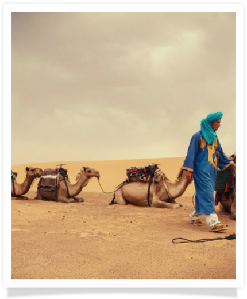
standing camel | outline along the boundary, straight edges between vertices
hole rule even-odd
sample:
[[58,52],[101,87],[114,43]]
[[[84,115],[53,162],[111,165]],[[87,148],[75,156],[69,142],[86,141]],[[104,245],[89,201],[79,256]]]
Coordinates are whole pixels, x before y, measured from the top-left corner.
[[153,183],[150,187],[149,201],[148,198],[148,182],[133,181],[131,182],[124,182],[118,186],[111,204],[122,204],[124,205],[128,203],[141,206],[148,206],[160,208],[180,208],[181,204],[176,203],[175,199],[180,196],[184,193],[189,183],[186,177],[186,170],[180,170],[177,180],[173,183],[168,179],[162,171],[157,170],[154,175],[153,179]]
[[100,176],[99,172],[96,170],[92,168],[87,167],[83,167],[79,174],[77,175],[75,184],[71,184],[60,174],[58,174],[58,182],[57,189],[53,192],[45,190],[42,186],[38,186],[37,190],[37,194],[35,198],[36,199],[45,200],[56,201],[64,203],[83,202],[83,198],[78,198],[76,197],[89,182],[92,177],[96,177],[99,178]]
[[21,184],[17,183],[16,178],[15,180],[12,176],[11,179],[11,196],[16,198],[17,199],[28,199],[28,197],[22,196],[28,192],[35,178],[41,177],[43,173],[43,169],[39,168],[26,167],[26,176],[24,182]]

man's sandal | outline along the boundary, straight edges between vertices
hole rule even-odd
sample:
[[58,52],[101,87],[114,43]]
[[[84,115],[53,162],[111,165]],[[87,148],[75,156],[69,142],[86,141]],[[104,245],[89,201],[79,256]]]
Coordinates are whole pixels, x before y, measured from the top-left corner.
[[202,226],[202,223],[200,219],[196,219],[194,220],[193,220],[190,222],[194,225],[198,226]]
[[215,226],[210,229],[211,232],[222,232],[228,229],[226,227],[225,228],[223,224],[219,223],[215,225],[213,225]]

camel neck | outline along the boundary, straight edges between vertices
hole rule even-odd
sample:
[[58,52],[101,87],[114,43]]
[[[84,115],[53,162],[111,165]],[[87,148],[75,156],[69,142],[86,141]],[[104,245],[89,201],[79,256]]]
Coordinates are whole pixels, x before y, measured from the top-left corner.
[[84,187],[86,186],[89,180],[89,179],[85,174],[85,172],[81,172],[80,176],[78,180],[75,184],[71,185],[73,184],[68,184],[69,191],[70,197],[73,197],[79,194],[83,188]]
[[165,181],[166,185],[167,185],[169,197],[174,198],[176,198],[180,196],[184,193],[187,188],[188,184],[188,181],[186,177],[186,173],[184,170],[180,178],[174,183],[173,183],[168,179],[166,177]]
[[34,179],[34,177],[29,177],[27,174],[23,183],[22,183],[20,187],[21,187],[21,193],[24,194],[29,190],[32,183]]

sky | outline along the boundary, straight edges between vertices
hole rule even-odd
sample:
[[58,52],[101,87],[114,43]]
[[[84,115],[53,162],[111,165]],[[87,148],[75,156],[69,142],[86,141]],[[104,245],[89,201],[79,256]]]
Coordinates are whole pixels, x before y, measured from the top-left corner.
[[222,124],[217,133],[224,151],[228,156],[236,150],[236,15],[232,12],[77,12],[12,12],[11,31],[11,164],[17,164],[60,161],[143,159],[170,157],[185,157],[192,135],[200,130],[200,121],[210,113],[219,111],[223,113]]

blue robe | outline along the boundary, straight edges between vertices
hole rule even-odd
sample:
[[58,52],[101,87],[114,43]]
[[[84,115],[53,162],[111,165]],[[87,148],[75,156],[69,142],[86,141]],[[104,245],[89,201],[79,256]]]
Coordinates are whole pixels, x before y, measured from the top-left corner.
[[215,213],[214,188],[215,188],[217,170],[219,168],[224,169],[228,167],[233,163],[224,153],[217,137],[212,145],[207,144],[205,140],[202,137],[201,130],[192,136],[187,155],[183,165],[183,169],[186,169],[194,173],[194,181],[196,193],[195,200],[195,211],[201,214],[210,214]]

